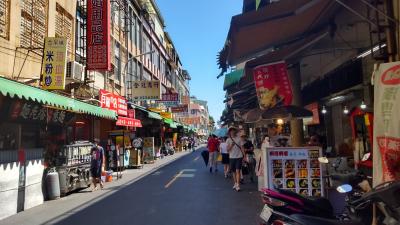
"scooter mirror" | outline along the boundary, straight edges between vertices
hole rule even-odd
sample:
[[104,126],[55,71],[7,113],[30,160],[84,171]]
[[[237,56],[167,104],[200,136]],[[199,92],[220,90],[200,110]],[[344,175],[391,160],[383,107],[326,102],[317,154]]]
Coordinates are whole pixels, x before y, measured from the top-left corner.
[[319,156],[318,161],[323,164],[328,164],[329,162],[328,158],[324,157],[320,157]]
[[370,157],[371,153],[368,153],[364,154],[364,155],[362,159],[362,161],[367,161]]
[[352,187],[352,186],[348,184],[343,184],[345,185],[342,185],[338,187],[337,188],[336,190],[340,193],[346,193],[351,192],[353,188]]

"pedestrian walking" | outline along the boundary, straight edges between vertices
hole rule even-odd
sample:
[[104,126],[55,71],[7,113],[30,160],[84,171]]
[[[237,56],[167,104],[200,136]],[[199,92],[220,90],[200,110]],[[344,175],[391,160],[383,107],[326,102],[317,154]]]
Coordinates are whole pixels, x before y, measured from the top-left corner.
[[240,180],[241,176],[240,174],[242,166],[243,157],[244,157],[243,149],[242,145],[243,145],[242,141],[239,135],[238,136],[239,132],[237,128],[232,127],[228,129],[228,134],[229,136],[227,142],[227,147],[229,155],[230,163],[230,168],[233,173],[233,178],[234,184],[233,189],[237,191],[240,191]]
[[223,137],[222,139],[221,137],[221,142],[219,146],[219,150],[221,154],[222,158],[222,163],[224,167],[224,177],[227,178],[228,178],[229,172],[229,159],[228,146],[226,142],[227,138],[228,137]]
[[94,145],[91,150],[91,157],[92,155],[91,163],[91,167],[92,181],[94,186],[92,191],[97,190],[97,183],[99,183],[101,188],[103,188],[103,183],[101,179],[103,162],[104,153],[104,149],[99,145],[100,141],[99,139],[94,139]]
[[208,164],[209,166],[210,173],[212,173],[214,167],[215,172],[219,171],[218,170],[217,166],[217,162],[218,150],[219,142],[216,136],[214,135],[212,135],[208,142],[209,160]]
[[248,174],[250,178],[251,182],[254,182],[256,176],[255,172],[256,162],[254,152],[254,147],[253,143],[249,140],[247,139],[247,135],[242,133],[243,147],[245,155],[245,160],[244,160],[247,165],[248,170]]

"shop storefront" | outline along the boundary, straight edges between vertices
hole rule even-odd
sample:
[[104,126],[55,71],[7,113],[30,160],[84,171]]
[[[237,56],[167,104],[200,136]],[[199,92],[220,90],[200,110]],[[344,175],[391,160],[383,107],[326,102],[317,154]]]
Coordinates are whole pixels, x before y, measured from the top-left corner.
[[43,203],[45,196],[42,190],[42,182],[45,170],[48,167],[56,165],[58,151],[65,145],[78,141],[91,141],[96,136],[94,127],[101,118],[112,121],[116,119],[116,114],[111,111],[73,99],[0,77],[0,124],[2,128],[0,132],[0,159],[1,169],[0,173],[2,177],[12,177],[12,180],[3,180],[0,186],[5,187],[0,194],[2,199],[6,199],[1,207],[5,209],[0,214],[0,218],[7,216]]

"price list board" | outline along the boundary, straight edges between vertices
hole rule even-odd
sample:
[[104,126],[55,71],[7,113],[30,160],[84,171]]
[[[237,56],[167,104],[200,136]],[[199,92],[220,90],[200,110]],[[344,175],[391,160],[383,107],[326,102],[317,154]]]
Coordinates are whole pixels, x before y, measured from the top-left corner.
[[263,172],[267,177],[266,181],[268,181],[267,187],[273,189],[283,189],[288,190],[307,196],[324,196],[323,190],[324,190],[322,179],[321,166],[317,158],[321,156],[321,149],[314,147],[309,148],[267,148],[266,158],[267,166],[263,167],[268,171]]

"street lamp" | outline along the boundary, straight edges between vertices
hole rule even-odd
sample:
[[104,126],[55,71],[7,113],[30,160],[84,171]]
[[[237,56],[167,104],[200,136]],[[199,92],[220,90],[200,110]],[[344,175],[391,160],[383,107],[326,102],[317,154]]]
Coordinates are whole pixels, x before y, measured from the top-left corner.
[[[125,80],[126,78],[126,71],[129,64],[133,59],[146,55],[151,54],[155,52],[155,50],[152,50],[152,51],[144,53],[134,56],[129,59],[128,59],[123,68],[123,72],[122,75],[123,73]],[[125,82],[125,95],[127,95],[127,85]]]

